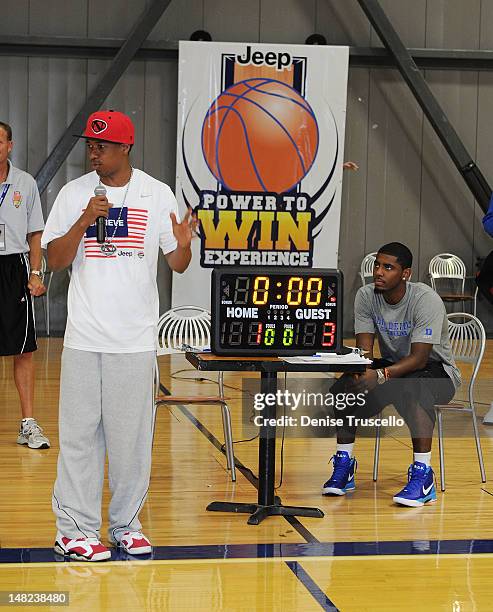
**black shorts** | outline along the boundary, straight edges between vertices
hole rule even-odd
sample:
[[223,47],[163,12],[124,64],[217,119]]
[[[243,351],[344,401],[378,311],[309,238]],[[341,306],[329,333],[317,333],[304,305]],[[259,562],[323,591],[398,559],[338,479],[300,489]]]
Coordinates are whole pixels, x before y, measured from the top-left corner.
[[33,299],[27,286],[29,265],[27,256],[23,254],[16,254],[12,255],[0,255],[0,356],[16,355],[37,350],[34,314]]
[[[411,372],[402,377],[388,380],[384,385],[378,385],[366,395],[365,405],[356,411],[347,409],[337,416],[352,414],[360,418],[367,418],[375,416],[392,403],[411,429],[414,425],[413,420],[414,413],[408,409],[416,404],[426,411],[433,423],[435,422],[434,404],[448,404],[455,395],[455,387],[450,377],[445,370],[441,362],[428,362],[424,369]],[[351,376],[343,376],[331,387],[331,393],[351,391]],[[375,359],[370,369],[384,368],[393,365],[389,360]]]

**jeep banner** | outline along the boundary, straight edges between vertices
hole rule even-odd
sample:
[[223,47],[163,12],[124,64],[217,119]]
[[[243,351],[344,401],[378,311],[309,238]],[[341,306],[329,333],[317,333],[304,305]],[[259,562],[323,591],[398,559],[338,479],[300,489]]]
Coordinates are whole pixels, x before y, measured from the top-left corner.
[[182,275],[175,274],[173,281],[173,306],[189,304],[210,308],[210,269],[216,266],[243,266],[337,267],[349,49],[341,47],[240,43],[180,42],[176,193],[182,215],[190,208],[200,221],[197,238],[192,243],[193,259],[189,269]]

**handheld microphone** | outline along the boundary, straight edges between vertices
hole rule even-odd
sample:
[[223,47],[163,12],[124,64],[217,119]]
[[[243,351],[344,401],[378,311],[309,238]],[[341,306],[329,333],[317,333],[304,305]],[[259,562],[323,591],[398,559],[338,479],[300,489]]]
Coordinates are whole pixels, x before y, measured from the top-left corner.
[[[106,228],[105,217],[101,216],[96,219],[96,236],[98,244],[103,244],[106,239]],[[100,184],[95,187],[94,191],[94,195],[97,197],[107,196],[106,195],[107,192],[105,186]]]

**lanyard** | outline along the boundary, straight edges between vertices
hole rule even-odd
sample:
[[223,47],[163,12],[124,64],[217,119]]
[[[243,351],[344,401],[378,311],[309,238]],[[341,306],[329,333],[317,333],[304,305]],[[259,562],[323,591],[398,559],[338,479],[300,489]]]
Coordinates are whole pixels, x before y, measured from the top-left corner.
[[11,185],[9,184],[4,184],[3,188],[0,194],[0,207],[1,207],[3,203],[9,189]]

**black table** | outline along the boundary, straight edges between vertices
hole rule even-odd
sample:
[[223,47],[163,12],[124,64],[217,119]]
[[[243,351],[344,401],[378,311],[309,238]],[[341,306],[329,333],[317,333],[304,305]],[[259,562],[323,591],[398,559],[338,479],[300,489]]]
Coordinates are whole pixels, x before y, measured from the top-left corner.
[[[247,524],[257,525],[269,516],[300,516],[321,518],[325,515],[320,509],[309,507],[283,506],[275,495],[275,463],[276,427],[271,425],[262,425],[260,429],[259,443],[258,488],[258,503],[213,502],[207,506],[207,511],[219,511],[251,514]],[[362,372],[366,369],[365,365],[309,363],[292,364],[275,357],[233,357],[219,356],[209,353],[198,353],[186,352],[186,358],[197,370],[220,371],[253,371],[261,373],[261,393],[277,393],[277,372]],[[267,406],[263,412],[264,422],[276,418],[277,406]]]

